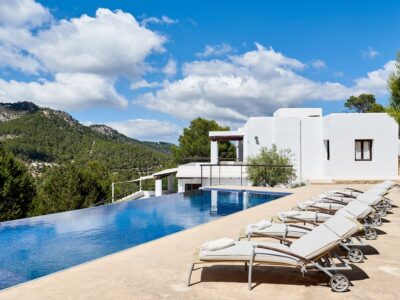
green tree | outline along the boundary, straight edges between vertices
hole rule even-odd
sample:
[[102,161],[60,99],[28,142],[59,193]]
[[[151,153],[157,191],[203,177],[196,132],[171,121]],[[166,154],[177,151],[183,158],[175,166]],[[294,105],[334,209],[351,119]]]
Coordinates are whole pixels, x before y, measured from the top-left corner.
[[345,107],[352,111],[360,113],[377,112],[383,112],[385,111],[384,107],[380,104],[376,103],[375,95],[371,94],[361,94],[358,96],[352,96],[346,100],[345,104]]
[[388,81],[388,86],[390,94],[390,99],[388,113],[395,119],[398,124],[400,124],[400,51],[398,51],[395,64],[395,69],[393,73],[389,76]]
[[0,221],[10,220],[24,217],[26,216],[32,201],[36,193],[33,179],[22,162],[14,158],[12,154],[6,151],[0,143]]
[[[183,133],[179,138],[179,146],[174,146],[172,149],[173,156],[176,163],[183,163],[189,160],[193,160],[210,157],[210,148],[209,131],[228,131],[230,127],[223,127],[213,120],[209,120],[202,118],[197,118],[192,120],[188,128],[184,128]],[[219,153],[220,157],[231,158],[235,158],[236,154],[235,146],[229,142],[219,142]]]
[[276,145],[272,145],[272,147],[270,148],[263,147],[258,155],[249,157],[246,162],[251,165],[264,165],[262,166],[249,166],[247,171],[248,173],[248,178],[254,186],[265,186],[267,185],[272,187],[278,184],[286,184],[295,179],[296,177],[294,167],[283,167],[291,165],[291,159],[292,155],[289,149],[278,150]]
[[107,169],[104,165],[97,161],[90,161],[82,167],[77,166],[73,163],[63,166],[53,168],[49,171],[39,188],[38,195],[34,201],[31,215],[39,215],[77,209],[88,207],[94,204],[110,197],[109,191],[111,182]]

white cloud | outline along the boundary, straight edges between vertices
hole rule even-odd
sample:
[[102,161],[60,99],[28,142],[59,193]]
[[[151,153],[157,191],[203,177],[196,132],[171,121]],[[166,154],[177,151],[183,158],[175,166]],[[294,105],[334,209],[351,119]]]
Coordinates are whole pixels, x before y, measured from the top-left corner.
[[23,55],[17,48],[13,47],[5,47],[0,44],[0,67],[6,67],[18,70],[28,74],[37,74],[41,67],[38,61],[30,55]]
[[154,17],[146,17],[142,19],[141,24],[145,26],[148,24],[163,24],[170,25],[175,24],[179,22],[179,20],[170,18],[170,17],[164,15],[160,18]]
[[48,9],[44,7],[39,3],[32,0],[0,0],[0,24],[4,26],[21,27],[21,26],[26,27],[33,28],[41,25],[46,22],[50,21],[52,18],[50,13]]
[[287,57],[271,48],[267,49],[256,43],[256,50],[250,51],[240,55],[231,56],[226,60],[196,61],[183,65],[183,78],[175,81],[164,83],[163,88],[154,92],[147,92],[135,101],[142,106],[188,120],[198,116],[213,118],[226,123],[243,122],[247,117],[265,115],[269,114],[277,108],[300,105],[306,101],[321,100],[345,100],[349,95],[369,92],[380,96],[386,94],[386,80],[393,67],[393,62],[388,63],[381,69],[368,73],[366,77],[357,79],[352,87],[335,82],[322,82],[314,81],[297,73],[305,68],[305,64],[295,59]]
[[[36,81],[26,82],[9,81],[1,80],[1,88],[2,98],[8,101],[27,100],[52,107],[65,109],[87,107],[94,105],[113,105],[124,106],[127,102],[115,89],[114,84],[119,77],[125,76],[138,81],[145,73],[154,70],[147,62],[148,56],[155,52],[164,52],[163,46],[166,41],[166,37],[150,30],[139,24],[133,15],[119,10],[98,9],[94,17],[83,15],[79,18],[65,19],[57,21],[53,20],[48,10],[33,0],[26,0],[4,1],[0,0],[0,16],[7,15],[4,19],[0,19],[0,68],[13,69],[23,73],[36,75]],[[14,10],[17,15],[10,18],[7,13]],[[41,83],[38,77],[43,76],[48,78]],[[47,79],[54,77],[54,81]],[[43,27],[44,22],[49,22]],[[88,88],[94,90],[84,90]]]
[[164,67],[162,71],[168,76],[174,76],[176,74],[177,70],[177,65],[175,60],[173,59],[169,59],[167,63]]
[[379,55],[379,52],[375,50],[370,46],[369,45],[368,49],[362,52],[362,56],[366,58],[372,59]]
[[384,65],[383,68],[370,72],[368,72],[366,77],[360,78],[355,80],[356,84],[354,88],[359,91],[359,93],[363,92],[368,93],[366,92],[371,92],[379,96],[383,95],[387,93],[387,79],[391,73],[392,74],[395,69],[395,61],[390,61]]
[[133,82],[130,86],[130,88],[133,90],[144,88],[151,88],[158,87],[162,86],[162,83],[158,82],[149,82],[145,80],[139,80],[141,81]]
[[134,119],[130,120],[116,122],[109,122],[105,124],[111,127],[123,134],[127,136],[141,140],[158,141],[168,141],[175,142],[177,137],[181,133],[181,128],[177,125],[169,122],[149,119]]
[[120,11],[113,12],[107,9],[97,9],[95,18],[83,15],[79,18],[68,20],[63,20],[47,30],[39,31],[33,45],[27,45],[27,50],[35,55],[47,69],[53,72],[81,72],[105,75],[115,75],[122,74],[132,77],[136,77],[144,73],[149,68],[145,62],[146,57],[154,51],[163,51],[162,46],[166,38],[141,26],[131,14]]
[[323,60],[319,59],[317,59],[311,62],[311,66],[316,69],[322,69],[326,68],[326,64]]
[[202,58],[212,56],[219,56],[227,54],[233,51],[233,49],[229,44],[223,43],[219,45],[213,45],[215,46],[210,45],[206,45],[204,50],[203,51],[203,52],[196,53],[196,56]]
[[55,81],[39,80],[42,82],[19,82],[14,80],[6,81],[0,78],[0,102],[32,101],[39,105],[60,109],[88,107],[102,105],[106,106],[113,105],[123,107],[127,105],[127,100],[114,89],[113,83],[100,76],[92,74],[74,73],[75,74],[60,73],[55,76]]

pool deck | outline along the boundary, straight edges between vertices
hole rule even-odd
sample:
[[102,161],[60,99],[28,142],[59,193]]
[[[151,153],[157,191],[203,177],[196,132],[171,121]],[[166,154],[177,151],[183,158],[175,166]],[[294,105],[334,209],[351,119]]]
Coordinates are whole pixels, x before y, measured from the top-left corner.
[[[222,265],[206,266],[193,272],[192,286],[186,287],[187,272],[195,251],[204,241],[226,236],[237,238],[240,230],[247,224],[256,222],[262,219],[269,218],[278,212],[291,209],[297,202],[306,200],[315,195],[329,190],[341,188],[345,185],[310,185],[291,190],[281,189],[249,188],[254,189],[294,193],[285,197],[169,236],[131,248],[127,250],[1,291],[0,299],[125,299],[287,299],[347,299],[399,299],[400,289],[400,208],[395,207],[385,219],[389,220],[379,228],[383,231],[377,240],[367,242],[372,246],[365,250],[367,258],[363,263],[355,265],[352,271],[346,272],[353,284],[348,292],[339,294],[331,292],[330,288],[326,286],[327,276],[320,274],[308,274],[303,278],[300,272],[292,269],[264,267],[256,267],[254,271],[253,288],[250,292],[247,288],[247,275],[242,265]],[[396,190],[389,194],[395,205],[400,206],[400,191]],[[346,185],[366,191],[369,185]],[[230,189],[237,188],[230,185]]]

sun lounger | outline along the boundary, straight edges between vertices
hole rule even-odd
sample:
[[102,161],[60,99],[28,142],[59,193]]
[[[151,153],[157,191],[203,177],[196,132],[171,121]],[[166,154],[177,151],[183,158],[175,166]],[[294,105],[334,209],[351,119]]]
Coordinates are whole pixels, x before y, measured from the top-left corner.
[[345,263],[341,258],[335,257],[341,263],[336,263],[332,257],[334,250],[341,241],[359,230],[358,224],[343,216],[339,216],[331,221],[332,224],[322,224],[300,238],[293,242],[279,238],[275,238],[285,243],[285,244],[266,242],[240,241],[235,241],[233,245],[228,246],[225,248],[213,251],[205,250],[201,247],[190,267],[187,284],[190,286],[191,275],[195,266],[199,264],[228,263],[238,263],[249,264],[248,273],[248,288],[251,290],[253,266],[256,263],[260,265],[290,267],[299,269],[303,274],[311,270],[318,270],[328,275],[330,279],[329,283],[333,291],[339,292],[343,292],[347,290],[349,285],[349,279],[344,275],[335,272],[342,270],[351,270],[351,266]]
[[[239,239],[246,238],[249,242],[251,238],[262,238],[274,236],[277,237],[294,239],[299,238],[308,233],[320,224],[309,221],[307,221],[305,225],[278,223],[273,223],[262,219],[259,223],[247,225],[245,229],[241,233]],[[358,263],[362,261],[364,257],[363,251],[357,247],[368,246],[362,240],[360,235],[365,233],[364,226],[358,222],[360,230],[350,237],[349,236],[339,244],[347,251],[347,256],[351,262]],[[339,215],[334,215],[324,223],[334,229],[336,223],[336,219],[343,217]],[[269,222],[269,225],[261,228],[256,224]],[[373,236],[364,236],[369,240]],[[375,234],[372,238],[376,238]]]
[[336,212],[335,213],[327,211],[326,212],[314,211],[296,211],[296,210],[285,212],[281,212],[277,214],[276,220],[277,222],[288,223],[302,223],[305,221],[309,221],[319,223],[327,221],[333,214],[340,215],[357,220],[361,222],[362,221],[365,227],[365,229],[369,229],[371,227],[380,226],[382,222],[381,218],[373,212],[373,208],[357,200],[354,200]]
[[303,210],[310,210],[327,211],[334,212],[339,210],[352,201],[357,200],[370,206],[374,208],[378,215],[382,217],[386,216],[387,210],[391,210],[391,206],[392,205],[388,206],[386,201],[381,196],[370,194],[361,194],[355,198],[329,197],[322,195],[315,197],[311,200],[303,202],[297,203],[296,209]]

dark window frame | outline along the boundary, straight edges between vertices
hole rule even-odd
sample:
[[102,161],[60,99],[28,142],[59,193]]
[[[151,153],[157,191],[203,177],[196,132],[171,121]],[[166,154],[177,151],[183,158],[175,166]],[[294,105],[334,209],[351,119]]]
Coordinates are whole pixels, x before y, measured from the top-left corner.
[[[355,148],[354,149],[355,161],[372,161],[373,153],[373,140],[371,139],[356,139],[354,144]],[[368,159],[364,158],[364,143],[367,142],[369,143],[369,150],[370,154]],[[357,159],[356,146],[357,142],[361,143],[361,158],[359,159]]]
[[324,140],[324,141],[326,152],[326,160],[329,161],[330,159],[330,141],[331,140],[328,139]]

